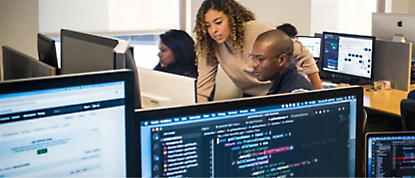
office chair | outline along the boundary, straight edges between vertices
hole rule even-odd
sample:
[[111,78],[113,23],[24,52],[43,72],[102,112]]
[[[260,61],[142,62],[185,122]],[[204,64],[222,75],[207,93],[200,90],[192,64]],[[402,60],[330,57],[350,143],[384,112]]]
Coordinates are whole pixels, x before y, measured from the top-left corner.
[[408,94],[407,99],[403,99],[401,102],[401,117],[402,127],[404,131],[411,131],[415,130],[415,89]]

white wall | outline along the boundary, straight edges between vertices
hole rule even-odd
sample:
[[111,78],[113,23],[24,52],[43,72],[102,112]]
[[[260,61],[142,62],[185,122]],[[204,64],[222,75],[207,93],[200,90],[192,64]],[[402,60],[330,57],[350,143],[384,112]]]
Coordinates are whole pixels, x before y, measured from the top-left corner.
[[321,33],[326,30],[327,31],[337,31],[338,27],[337,28],[337,23],[338,1],[336,0],[312,0],[311,7],[311,21],[310,34],[319,33]]
[[297,29],[299,34],[304,35],[310,35],[311,15],[311,0],[238,0],[241,4],[248,8],[253,12],[254,12],[257,18],[257,21],[269,23],[275,27],[284,23],[290,23],[294,25]]
[[320,33],[324,31],[331,31],[336,32],[356,34],[367,35],[371,35],[371,14],[377,10],[377,1],[373,0],[312,0],[312,6],[311,29],[311,34],[316,33]]
[[107,0],[43,0],[39,0],[39,31],[43,33],[59,33],[62,28],[70,29],[80,31],[106,31],[108,28],[108,4]]
[[[39,27],[38,22],[38,0],[0,0],[0,46],[6,45],[11,47],[35,58],[38,58],[37,49],[37,35]],[[0,59],[3,58],[1,49],[0,51]]]
[[155,31],[159,32],[167,30],[171,28],[179,28],[178,19],[179,15],[178,4],[178,0],[39,0],[39,22],[40,32],[48,34],[58,34],[61,28],[66,28],[86,32],[124,32],[128,31],[147,32]]

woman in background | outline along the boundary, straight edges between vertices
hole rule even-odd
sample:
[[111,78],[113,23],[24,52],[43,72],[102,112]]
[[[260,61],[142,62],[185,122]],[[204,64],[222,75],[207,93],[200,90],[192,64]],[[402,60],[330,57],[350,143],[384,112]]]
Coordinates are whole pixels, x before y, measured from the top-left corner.
[[158,64],[153,70],[161,71],[184,76],[195,78],[198,76],[196,63],[195,65],[196,57],[194,47],[194,42],[192,38],[184,31],[180,30],[170,30],[160,35],[159,50],[158,55],[160,60]]

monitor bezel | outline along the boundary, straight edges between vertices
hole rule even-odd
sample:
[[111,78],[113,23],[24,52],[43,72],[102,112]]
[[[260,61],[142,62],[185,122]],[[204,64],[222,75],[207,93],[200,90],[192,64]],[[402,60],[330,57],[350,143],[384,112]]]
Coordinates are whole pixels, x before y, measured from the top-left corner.
[[[334,32],[330,32],[324,31],[321,38],[320,55],[320,64],[319,68],[324,72],[327,74],[331,74],[341,76],[339,77],[343,76],[360,79],[366,80],[370,81],[373,80],[374,75],[373,75],[375,67],[373,64],[374,64],[373,60],[375,59],[376,43],[376,37],[374,36],[358,35],[354,34],[338,33]],[[370,78],[354,75],[338,72],[326,70],[324,68],[324,60],[325,62],[324,55],[324,50],[325,50],[324,46],[326,39],[325,41],[325,36],[326,34],[343,36],[346,37],[366,38],[372,40],[372,57],[371,74]]]
[[132,147],[129,147],[128,139],[129,140],[135,135],[128,134],[128,130],[136,129],[131,127],[135,120],[133,90],[133,79],[134,81],[133,73],[129,70],[123,69],[121,70],[112,70],[95,72],[75,74],[55,76],[51,77],[42,77],[29,79],[25,79],[13,80],[0,83],[0,95],[5,94],[10,94],[15,93],[26,92],[59,88],[64,88],[74,86],[86,85],[102,83],[121,81],[125,81],[125,122],[126,148],[125,152],[126,154],[126,172],[127,176],[132,176],[137,177],[137,175],[131,174],[128,165],[133,164],[139,163],[138,158],[132,157],[129,156],[129,152],[133,152],[136,150]]
[[[193,105],[189,105],[185,106],[155,109],[149,109],[135,110],[136,114],[137,128],[136,133],[139,138],[141,138],[141,122],[144,121],[158,120],[161,118],[168,118],[193,115],[204,113],[217,112],[233,110],[244,108],[261,107],[285,103],[297,102],[327,98],[332,98],[341,96],[356,95],[357,99],[356,126],[356,149],[355,151],[356,155],[355,176],[360,177],[363,175],[362,168],[363,161],[357,161],[363,159],[364,152],[362,149],[364,145],[363,124],[363,88],[356,86],[353,87],[328,89],[324,90],[317,90],[300,93],[294,93],[254,97],[231,100],[210,102],[206,103],[200,103]],[[137,149],[137,153],[141,161],[141,144],[140,139],[131,141]],[[136,168],[137,174],[141,176],[141,167]]]

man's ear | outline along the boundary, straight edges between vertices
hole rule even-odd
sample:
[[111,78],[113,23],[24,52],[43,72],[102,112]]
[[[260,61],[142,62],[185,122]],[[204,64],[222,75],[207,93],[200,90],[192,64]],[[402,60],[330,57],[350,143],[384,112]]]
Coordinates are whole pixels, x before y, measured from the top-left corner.
[[280,63],[280,66],[284,66],[288,61],[288,56],[286,54],[282,54],[284,55],[280,55],[282,56],[278,59]]

